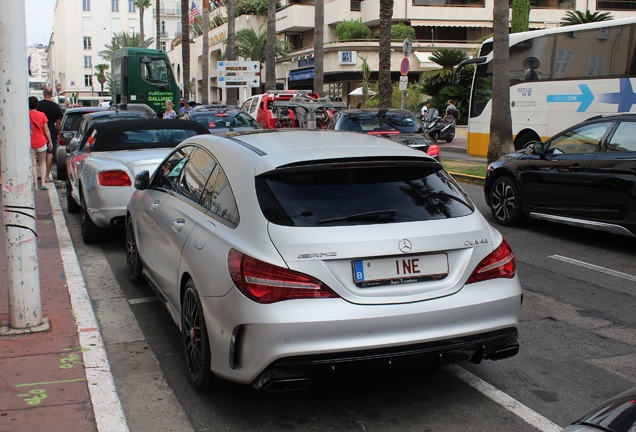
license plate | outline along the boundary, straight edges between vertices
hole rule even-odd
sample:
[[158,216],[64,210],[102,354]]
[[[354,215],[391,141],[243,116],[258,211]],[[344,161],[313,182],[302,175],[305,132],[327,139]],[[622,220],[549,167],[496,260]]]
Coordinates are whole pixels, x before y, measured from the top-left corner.
[[430,254],[426,255],[416,255],[364,260],[354,260],[353,263],[354,282],[361,287],[366,287],[384,285],[393,285],[426,281],[440,279],[446,277],[449,271],[448,260],[446,254]]

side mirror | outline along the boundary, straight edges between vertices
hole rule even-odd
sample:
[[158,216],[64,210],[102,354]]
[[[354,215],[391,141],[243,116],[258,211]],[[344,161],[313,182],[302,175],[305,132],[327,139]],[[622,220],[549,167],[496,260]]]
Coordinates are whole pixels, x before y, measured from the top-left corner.
[[135,176],[134,187],[138,190],[144,190],[148,188],[150,181],[149,172],[148,170],[144,170],[140,172]]
[[527,144],[526,148],[530,147],[531,149],[532,154],[538,155],[542,155],[544,152],[544,144],[541,142],[532,142]]

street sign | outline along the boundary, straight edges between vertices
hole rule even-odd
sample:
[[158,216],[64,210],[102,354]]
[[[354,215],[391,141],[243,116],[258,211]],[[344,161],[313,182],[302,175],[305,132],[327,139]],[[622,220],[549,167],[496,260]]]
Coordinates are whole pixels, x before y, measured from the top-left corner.
[[406,76],[401,76],[399,80],[399,90],[404,91],[408,90],[407,89],[408,81],[408,77]]
[[412,43],[409,38],[406,38],[403,43],[403,51],[404,57],[409,57],[412,47]]
[[408,57],[404,57],[401,62],[400,69],[400,74],[404,76],[408,74],[410,69],[410,61]]
[[260,87],[260,76],[218,76],[217,83],[219,87]]
[[217,71],[238,72],[250,72],[254,73],[256,72],[260,72],[260,61],[217,61]]

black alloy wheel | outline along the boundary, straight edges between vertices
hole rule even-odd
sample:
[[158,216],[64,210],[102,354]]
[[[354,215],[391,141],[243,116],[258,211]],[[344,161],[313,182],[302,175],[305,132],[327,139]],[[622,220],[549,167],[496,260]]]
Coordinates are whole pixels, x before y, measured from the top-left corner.
[[198,294],[192,280],[187,281],[182,301],[181,324],[182,340],[184,351],[188,376],[191,383],[196,389],[203,389],[215,386],[219,380],[212,372],[210,368],[211,354],[205,321]]
[[129,279],[136,285],[142,284],[145,281],[142,273],[143,264],[139,255],[133,225],[129,215],[128,215],[126,226],[126,260]]
[[498,223],[505,226],[516,226],[521,222],[523,215],[521,208],[521,198],[519,188],[509,176],[502,176],[495,180],[489,192],[489,199],[491,211],[493,216]]

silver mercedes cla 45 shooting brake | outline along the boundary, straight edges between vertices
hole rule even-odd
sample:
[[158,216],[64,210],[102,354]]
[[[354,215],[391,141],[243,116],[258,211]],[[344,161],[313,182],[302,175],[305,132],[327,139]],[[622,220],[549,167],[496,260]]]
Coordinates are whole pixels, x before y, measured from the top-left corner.
[[135,178],[135,191],[127,209],[126,251],[129,277],[137,284],[146,279],[157,293],[181,331],[189,378],[195,387],[210,387],[225,379],[272,391],[300,389],[327,373],[346,371],[352,366],[416,363],[429,366],[467,361],[500,360],[518,353],[517,331],[522,295],[513,252],[500,233],[488,224],[465,193],[435,159],[403,145],[369,135],[320,130],[286,129],[191,137],[174,149],[155,173],[141,172]]

